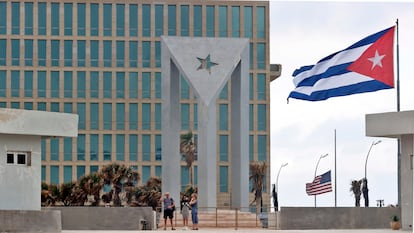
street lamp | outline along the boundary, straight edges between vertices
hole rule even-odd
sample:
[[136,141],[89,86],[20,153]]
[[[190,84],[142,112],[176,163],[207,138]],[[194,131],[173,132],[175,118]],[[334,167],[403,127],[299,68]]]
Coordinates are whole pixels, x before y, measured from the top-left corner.
[[276,189],[274,193],[273,191],[274,205],[275,211],[278,211],[278,202],[277,198],[278,192],[278,181],[280,173],[282,168],[288,165],[288,163],[284,163],[286,164],[282,164],[279,169],[277,176],[276,183]]
[[376,141],[373,141],[370,147],[366,157],[365,166],[365,176],[363,182],[362,193],[363,191],[364,201],[365,207],[368,207],[369,205],[368,186],[367,175],[367,164],[368,158],[370,154],[370,152],[373,146],[378,144],[382,141],[380,140]]
[[[316,166],[314,174],[314,178],[316,178],[317,169],[320,161],[321,159],[327,157],[328,155],[329,154],[325,154],[320,156],[316,165]],[[315,209],[316,207],[316,195],[314,195],[314,199]]]

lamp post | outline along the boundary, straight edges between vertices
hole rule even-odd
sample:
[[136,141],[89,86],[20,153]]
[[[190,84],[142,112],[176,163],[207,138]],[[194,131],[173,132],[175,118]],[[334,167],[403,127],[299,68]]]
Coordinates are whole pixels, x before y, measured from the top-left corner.
[[368,207],[369,205],[368,186],[367,175],[367,166],[368,158],[370,154],[370,152],[373,146],[378,144],[382,141],[380,140],[376,141],[373,141],[368,151],[365,162],[365,176],[363,182],[362,193],[363,191],[364,201],[365,207]]
[[277,198],[278,192],[278,181],[280,173],[282,168],[288,165],[288,163],[284,163],[286,164],[282,164],[280,167],[277,175],[275,192],[273,193],[274,203],[275,211],[278,211],[278,202]]
[[[319,163],[321,159],[327,157],[328,155],[329,154],[325,154],[320,156],[316,165],[315,171],[314,174],[314,178],[316,178],[316,174]],[[314,199],[315,209],[316,207],[316,195],[314,195]]]

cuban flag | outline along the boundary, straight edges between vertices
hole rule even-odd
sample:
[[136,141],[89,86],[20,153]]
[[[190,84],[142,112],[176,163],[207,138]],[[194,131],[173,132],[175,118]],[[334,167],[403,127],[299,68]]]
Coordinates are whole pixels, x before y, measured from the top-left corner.
[[316,101],[325,100],[332,97],[343,96],[386,89],[394,88],[394,70],[393,63],[394,59],[393,55],[394,51],[394,36],[395,26],[389,28],[369,36],[361,40],[345,49],[330,55],[324,58],[314,65],[301,67],[293,72],[295,89],[290,94],[288,98],[293,98],[311,101]]

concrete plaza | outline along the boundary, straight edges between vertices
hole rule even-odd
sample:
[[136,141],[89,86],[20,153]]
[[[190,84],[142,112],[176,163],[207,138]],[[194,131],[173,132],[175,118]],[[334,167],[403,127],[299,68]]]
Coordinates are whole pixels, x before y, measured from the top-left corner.
[[[395,230],[387,229],[339,229],[319,230],[321,229],[313,230],[276,230],[256,228],[252,229],[241,229],[237,230],[228,228],[212,228],[200,229],[197,231],[188,230],[184,230],[177,228],[177,230],[173,231],[169,228],[165,231],[162,229],[155,230],[151,232],[166,232],[185,233],[190,232],[209,233],[213,232],[228,233],[233,232],[246,233],[250,232],[261,233],[267,233],[275,231],[279,233],[395,233]],[[145,232],[143,231],[91,231],[85,230],[79,231],[63,230],[62,233],[128,233]],[[405,231],[399,230],[402,232],[411,232],[409,231]]]

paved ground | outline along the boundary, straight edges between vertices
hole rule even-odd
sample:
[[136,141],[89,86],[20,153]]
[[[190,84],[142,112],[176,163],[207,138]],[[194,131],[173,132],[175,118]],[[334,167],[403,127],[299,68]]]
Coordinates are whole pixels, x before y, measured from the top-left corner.
[[[192,232],[203,233],[210,233],[214,232],[227,233],[233,232],[246,233],[254,232],[255,233],[267,233],[271,232],[284,233],[395,233],[399,231],[388,229],[374,229],[368,230],[364,229],[358,230],[344,230],[340,229],[338,230],[334,229],[326,230],[281,230],[257,229],[241,229],[237,230],[233,229],[225,229],[217,228],[199,229],[198,231],[188,230],[176,229],[178,230],[172,231],[169,227],[166,232],[162,229],[156,230],[150,232],[163,232],[186,233]],[[75,231],[63,230],[62,233],[129,233],[144,232],[148,231]],[[411,232],[409,231],[404,231],[400,230],[399,232]]]

